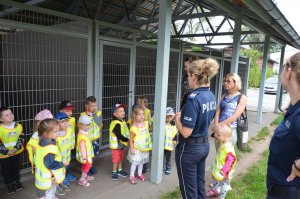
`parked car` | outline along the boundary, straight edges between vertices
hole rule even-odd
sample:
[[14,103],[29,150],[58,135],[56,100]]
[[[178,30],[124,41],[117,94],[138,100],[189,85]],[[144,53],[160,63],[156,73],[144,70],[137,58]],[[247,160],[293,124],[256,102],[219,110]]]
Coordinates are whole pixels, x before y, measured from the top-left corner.
[[265,82],[264,93],[267,94],[276,94],[277,92],[277,86],[278,80],[278,76],[273,76],[269,77],[268,80],[267,78]]

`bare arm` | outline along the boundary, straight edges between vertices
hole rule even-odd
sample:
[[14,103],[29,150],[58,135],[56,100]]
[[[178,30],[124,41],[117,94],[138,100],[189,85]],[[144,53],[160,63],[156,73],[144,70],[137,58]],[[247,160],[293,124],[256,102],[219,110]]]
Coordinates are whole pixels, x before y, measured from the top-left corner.
[[219,123],[218,124],[218,125],[229,124],[237,120],[237,119],[243,112],[246,106],[247,102],[247,97],[244,95],[242,95],[238,105],[233,115],[225,120]]
[[130,132],[130,141],[129,139],[130,147],[130,151],[133,155],[135,151],[134,144],[134,140],[133,142],[135,135],[133,132]]
[[184,138],[188,138],[192,133],[193,129],[191,128],[186,127],[182,126],[181,119],[180,121],[181,116],[181,112],[178,112],[177,114],[176,112],[175,119],[176,126],[179,132]]

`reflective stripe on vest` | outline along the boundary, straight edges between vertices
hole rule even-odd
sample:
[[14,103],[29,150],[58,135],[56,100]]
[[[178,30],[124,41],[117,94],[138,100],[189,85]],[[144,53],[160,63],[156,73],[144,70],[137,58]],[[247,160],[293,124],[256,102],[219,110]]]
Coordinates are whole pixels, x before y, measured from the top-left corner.
[[77,138],[76,151],[76,158],[80,163],[85,164],[86,162],[86,160],[83,160],[83,158],[80,149],[80,141],[85,141],[87,155],[87,159],[89,163],[92,163],[92,158],[94,157],[94,153],[91,141],[87,134],[85,135],[81,133],[79,133]]
[[53,144],[51,144],[46,146],[42,146],[38,145],[36,148],[36,153],[35,174],[35,186],[39,189],[43,190],[47,190],[51,188],[52,186],[52,176],[53,176],[57,184],[58,184],[62,183],[65,177],[65,167],[62,167],[56,170],[49,170],[44,164],[44,159],[46,155],[50,154],[54,154],[55,156],[54,160],[62,163],[62,159],[57,146]]
[[[12,129],[5,128],[3,125],[0,125],[0,141],[3,143],[7,150],[10,150],[14,148],[15,147],[18,140],[23,130],[22,125],[18,123],[16,123],[15,127]],[[16,151],[15,155],[20,154],[24,149],[23,145],[19,150]],[[0,153],[0,159],[9,157],[9,155],[1,155]]]
[[32,167],[32,173],[34,173],[35,156],[36,145],[37,147],[39,140],[37,139],[32,136],[26,145],[26,148],[28,153],[28,157]]
[[[121,135],[129,139],[130,137],[129,130],[125,121],[122,122],[118,120],[114,120],[112,121],[111,121],[109,130],[110,134],[110,138],[109,143],[111,145],[109,145],[111,149],[118,149],[118,140],[116,136],[113,132],[114,127],[115,129],[116,124],[120,124],[121,130]],[[128,145],[127,142],[124,142],[120,141],[123,145],[127,146]]]
[[135,127],[137,126],[132,126],[130,130],[132,132],[134,132],[135,136],[133,142],[134,140],[134,146],[139,150],[144,152],[149,151],[152,149],[152,143],[150,135],[149,130],[148,122],[145,121],[145,126],[141,128]]
[[[96,139],[100,138],[101,130],[100,126],[98,126],[94,120],[92,115],[90,116],[88,117],[90,117],[92,121],[91,128],[88,132],[88,134],[91,140],[92,141]],[[97,111],[97,113],[96,113],[98,117],[101,116],[102,112],[101,114],[101,111]],[[86,112],[83,112],[79,115],[87,115]]]
[[177,133],[177,130],[175,126],[166,125],[165,128],[165,134],[164,149],[166,150],[173,151],[173,140]]
[[63,160],[67,160],[70,161],[71,159],[71,130],[68,128],[66,132],[66,135],[62,136],[58,136],[57,139],[56,138],[58,148]]
[[75,122],[76,124],[75,119],[74,117],[70,117],[69,121],[69,125],[68,128],[70,129],[71,135],[71,142],[70,140],[71,144],[71,149],[74,149],[75,145]]
[[215,161],[212,170],[212,174],[215,179],[219,181],[223,180],[224,179],[224,175],[221,173],[221,169],[224,167],[226,159],[227,154],[230,153],[234,156],[235,156],[235,161],[231,167],[231,168],[228,174],[228,178],[231,179],[233,176],[235,166],[236,162],[236,156],[235,151],[233,146],[220,146],[218,151],[216,155]]

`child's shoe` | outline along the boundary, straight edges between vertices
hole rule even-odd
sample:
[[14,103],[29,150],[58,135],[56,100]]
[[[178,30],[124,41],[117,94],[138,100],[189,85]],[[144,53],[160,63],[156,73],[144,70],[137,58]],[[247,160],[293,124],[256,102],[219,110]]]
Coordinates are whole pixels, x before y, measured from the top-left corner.
[[88,176],[84,179],[87,181],[90,181],[94,180],[94,176]]
[[142,181],[145,181],[145,178],[142,174],[141,176],[137,176],[138,179]]
[[171,174],[171,170],[170,169],[166,169],[165,171],[165,175],[170,175]]
[[67,178],[66,176],[65,179],[63,181],[63,185],[68,186],[70,185],[70,183]]
[[76,177],[71,174],[72,173],[67,173],[66,177],[69,182],[72,182],[76,180]]
[[209,190],[206,194],[206,197],[210,198],[211,197],[218,196],[219,194],[220,193],[216,190],[211,190],[213,189]]
[[84,179],[80,178],[78,184],[79,185],[85,187],[89,187],[90,186],[90,182],[89,184],[88,181]]
[[16,181],[13,185],[16,191],[19,191],[23,189],[23,185],[18,181]]
[[89,171],[91,174],[96,174],[97,172],[98,171],[94,168],[96,167],[91,167]]
[[116,172],[112,172],[112,180],[114,181],[118,180],[118,173]]
[[60,185],[58,187],[57,185],[56,193],[57,195],[61,195],[61,196],[66,194],[66,192],[62,189]]
[[128,177],[128,172],[127,174],[124,170],[120,170],[119,172],[118,170],[118,175],[122,177]]
[[17,191],[16,190],[14,186],[10,184],[10,185],[7,186],[7,194],[13,194]]
[[137,184],[136,178],[134,176],[130,176],[129,179],[132,185],[133,184]]
[[71,190],[68,185],[62,184],[58,185],[62,188],[61,189],[67,192]]

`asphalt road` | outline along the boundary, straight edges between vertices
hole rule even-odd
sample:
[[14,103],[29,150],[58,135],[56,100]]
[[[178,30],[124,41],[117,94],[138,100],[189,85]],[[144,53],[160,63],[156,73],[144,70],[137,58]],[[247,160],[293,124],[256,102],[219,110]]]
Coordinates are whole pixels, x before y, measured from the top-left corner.
[[[247,90],[247,109],[249,110],[256,111],[258,108],[259,93],[259,89],[255,89],[251,88]],[[276,95],[272,94],[264,94],[263,99],[263,112],[274,112],[275,107]],[[283,98],[282,103],[283,105],[287,105],[289,101],[289,97],[288,94],[284,94],[282,100]]]

